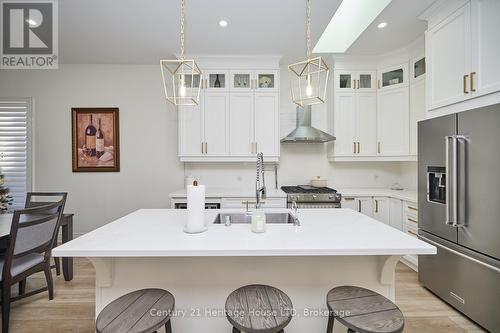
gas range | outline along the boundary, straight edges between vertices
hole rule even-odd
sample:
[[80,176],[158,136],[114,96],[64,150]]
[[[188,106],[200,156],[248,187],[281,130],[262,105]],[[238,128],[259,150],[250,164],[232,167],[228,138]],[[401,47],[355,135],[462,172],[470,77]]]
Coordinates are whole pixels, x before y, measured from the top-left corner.
[[341,194],[334,189],[326,187],[315,187],[308,185],[301,185],[297,186],[282,186],[281,188],[287,195],[287,203],[290,208],[293,202],[296,202],[299,208],[340,208],[341,198]]

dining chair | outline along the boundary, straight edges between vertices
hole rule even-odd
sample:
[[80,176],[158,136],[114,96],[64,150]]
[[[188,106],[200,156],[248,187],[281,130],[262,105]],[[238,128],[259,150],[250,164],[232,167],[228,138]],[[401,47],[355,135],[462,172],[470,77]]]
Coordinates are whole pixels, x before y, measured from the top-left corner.
[[[63,208],[64,213],[64,206],[66,202],[67,196],[67,192],[27,192],[25,204],[25,208],[30,208],[44,205],[52,203],[60,200],[64,201]],[[61,275],[60,257],[53,257],[57,276]],[[20,281],[19,287],[20,293],[24,292],[25,285],[26,281]],[[53,246],[57,245],[57,238],[56,240]],[[59,234],[59,229],[56,233]]]
[[[53,299],[54,294],[53,282],[50,267],[51,252],[56,238],[64,206],[64,201],[62,200],[57,202],[46,205],[14,211],[11,227],[10,235],[7,241],[7,249],[4,257],[0,259],[1,277],[0,285],[1,289],[2,323],[2,333],[7,333],[9,326],[10,303],[14,301],[46,291],[49,293],[49,300]],[[47,286],[25,293],[23,293],[15,297],[11,297],[11,286],[19,282],[24,280],[31,275],[43,271],[45,274]]]

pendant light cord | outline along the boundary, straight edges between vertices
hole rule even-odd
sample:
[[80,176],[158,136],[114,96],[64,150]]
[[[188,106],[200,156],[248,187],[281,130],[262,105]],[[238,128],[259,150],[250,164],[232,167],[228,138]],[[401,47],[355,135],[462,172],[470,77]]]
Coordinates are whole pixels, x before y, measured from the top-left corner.
[[[311,57],[311,0],[307,0],[307,15],[306,26],[307,32],[306,30],[307,40],[307,58],[310,59]],[[183,1],[185,0],[181,0]]]
[[185,0],[181,0],[181,9],[180,28],[180,44],[181,54],[180,56],[182,61],[185,57],[184,51],[185,47],[184,43],[185,27]]

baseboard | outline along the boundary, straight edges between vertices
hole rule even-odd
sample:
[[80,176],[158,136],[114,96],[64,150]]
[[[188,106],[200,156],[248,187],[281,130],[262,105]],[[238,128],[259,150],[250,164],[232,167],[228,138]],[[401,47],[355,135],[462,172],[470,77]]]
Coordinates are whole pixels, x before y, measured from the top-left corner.
[[408,260],[404,257],[403,256],[400,260],[400,262],[401,262],[416,272],[418,272],[418,266]]

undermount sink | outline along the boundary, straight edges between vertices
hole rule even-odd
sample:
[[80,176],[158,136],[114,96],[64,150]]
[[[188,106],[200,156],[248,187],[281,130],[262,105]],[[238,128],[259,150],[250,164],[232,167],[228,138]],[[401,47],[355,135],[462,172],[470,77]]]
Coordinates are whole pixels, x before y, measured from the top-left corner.
[[[251,213],[247,214],[248,213],[220,213],[215,217],[214,224],[225,224],[228,216],[231,224],[250,224],[252,218]],[[275,224],[293,224],[296,222],[294,216],[290,213],[266,213],[266,223]]]

